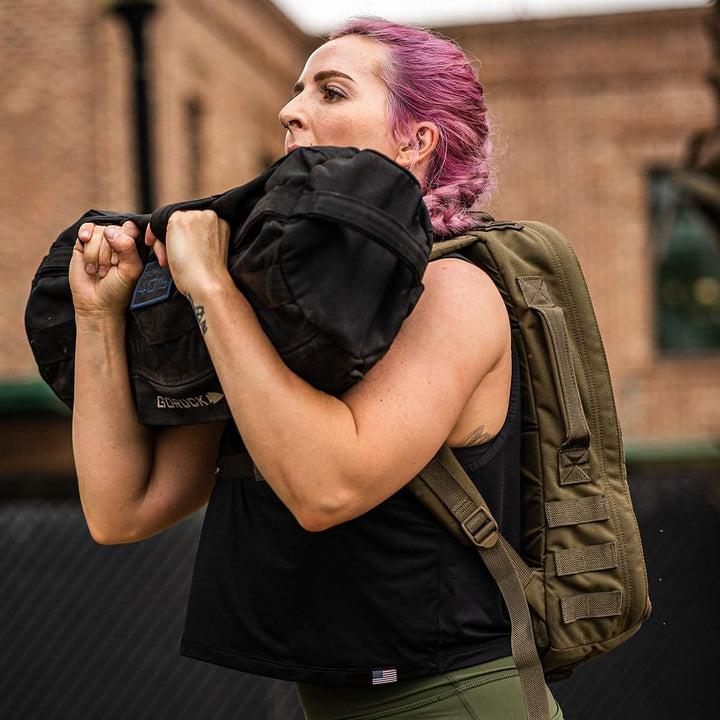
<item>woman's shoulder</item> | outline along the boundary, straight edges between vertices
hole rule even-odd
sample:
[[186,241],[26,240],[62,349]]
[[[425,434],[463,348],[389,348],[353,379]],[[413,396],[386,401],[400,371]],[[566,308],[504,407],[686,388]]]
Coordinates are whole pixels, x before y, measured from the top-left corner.
[[430,353],[438,372],[459,373],[459,364],[467,365],[476,382],[495,365],[510,345],[510,323],[504,301],[492,280],[482,269],[466,261],[451,258],[434,261],[428,265],[423,280],[424,290],[415,308],[402,326],[400,336],[406,340],[409,353],[421,351]]
[[495,284],[486,272],[473,263],[457,256],[436,259],[428,264],[424,277],[425,293],[434,304],[447,310],[453,309],[459,313],[464,310],[486,320],[493,318],[504,324],[507,320],[507,313],[503,299]]

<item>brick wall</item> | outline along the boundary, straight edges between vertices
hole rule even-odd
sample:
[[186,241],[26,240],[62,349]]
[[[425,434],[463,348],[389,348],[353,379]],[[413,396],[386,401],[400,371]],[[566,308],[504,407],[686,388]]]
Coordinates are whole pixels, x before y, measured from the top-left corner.
[[496,217],[539,219],[554,225],[570,238],[583,264],[605,342],[626,438],[633,441],[717,438],[720,431],[720,353],[682,357],[660,356],[655,344],[652,242],[648,231],[647,172],[652,166],[678,166],[683,159],[689,134],[715,124],[717,111],[706,77],[712,63],[710,41],[705,25],[709,9],[684,9],[444,29],[479,59],[496,132],[498,187],[491,206]]
[[[0,344],[0,382],[34,379],[36,370],[24,335],[23,314],[32,275],[56,234],[90,208],[139,211],[132,105],[133,94],[130,37],[124,22],[96,0],[9,0],[0,4],[0,58],[3,81],[0,85],[0,207],[4,216],[0,228],[0,336],[7,340]],[[148,72],[151,85],[152,140],[155,157],[156,204],[218,192],[247,181],[282,153],[283,134],[276,118],[306,58],[318,41],[301,33],[269,0],[161,0],[147,26]],[[189,102],[198,108],[196,123],[200,156],[198,178],[190,180]]]
[[[647,221],[646,174],[649,166],[680,163],[689,133],[715,123],[714,101],[705,79],[712,56],[704,23],[708,9],[688,9],[444,28],[480,60],[496,134],[498,186],[490,209],[499,217],[540,219],[555,225],[573,240],[585,269],[604,336],[626,436],[632,440],[716,438],[720,424],[720,354],[682,358],[660,357],[654,343],[652,256]],[[0,234],[0,334],[0,381],[34,379],[35,368],[24,338],[22,316],[32,274],[56,233],[88,208],[138,209],[131,103],[129,40],[125,26],[96,0],[10,0],[0,4],[0,60],[4,77],[0,89],[0,205],[4,214]],[[157,204],[217,192],[246,181],[282,152],[282,136],[275,118],[316,39],[305,36],[267,0],[161,0],[148,31]]]
[[0,307],[0,378],[21,376],[31,371],[30,359],[22,328],[22,314],[31,276],[52,235],[67,218],[77,215],[92,198],[92,159],[89,155],[87,117],[91,104],[94,71],[91,52],[93,44],[90,3],[73,0],[28,1],[0,3],[0,60],[2,64],[0,90],[0,204],[3,213],[0,228],[0,285],[2,296]]

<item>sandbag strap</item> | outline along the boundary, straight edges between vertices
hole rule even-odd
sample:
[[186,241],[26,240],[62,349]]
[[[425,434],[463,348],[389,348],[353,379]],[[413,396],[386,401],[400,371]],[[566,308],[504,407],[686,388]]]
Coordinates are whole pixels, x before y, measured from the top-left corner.
[[591,481],[589,466],[589,454],[590,432],[583,408],[571,353],[568,330],[562,308],[556,305],[550,295],[545,281],[542,276],[517,277],[517,282],[527,307],[537,313],[541,317],[545,337],[551,357],[555,361],[554,365],[556,388],[565,426],[566,438],[559,451],[559,480],[561,486]]
[[621,614],[622,596],[622,591],[607,591],[609,592],[586,593],[568,597],[561,599],[561,612],[563,623],[568,624],[579,620],[615,616]]
[[240,453],[220,456],[217,461],[215,475],[216,481],[227,480],[236,480],[236,479],[253,477],[254,473],[254,465],[248,453],[244,452]]
[[421,275],[427,263],[429,247],[421,247],[409,230],[388,213],[375,205],[342,194],[329,191],[309,190],[300,192],[279,186],[268,193],[255,205],[246,222],[241,233],[261,218],[271,214],[285,218],[301,216],[318,218],[341,223],[346,227],[350,227],[363,234],[372,236],[375,241],[415,271],[416,275]]
[[410,490],[419,494],[413,487],[421,484],[432,493],[453,516],[477,550],[500,590],[511,620],[511,643],[513,658],[519,674],[528,720],[549,720],[549,710],[543,670],[537,653],[531,616],[524,588],[532,578],[531,572],[499,532],[495,521],[480,492],[468,477],[448,446],[444,444],[440,451],[411,484]]
[[551,528],[608,520],[609,512],[606,498],[602,494],[574,500],[549,502],[545,504],[545,512],[548,525]]
[[612,569],[618,566],[617,548],[614,542],[596,545],[576,547],[554,551],[556,574],[562,576],[588,572]]
[[210,209],[216,212],[219,217],[227,221],[231,226],[241,224],[245,220],[256,203],[264,193],[265,185],[277,168],[278,162],[255,178],[241,186],[208,197],[172,203],[156,209],[149,218],[150,227],[157,238],[162,241],[166,240],[167,225],[172,214],[176,211],[203,210]]
[[254,478],[256,482],[266,482],[260,471],[253,462],[250,455],[246,452],[236,454],[220,456],[217,461],[215,475],[216,482],[227,480],[236,480],[241,479]]

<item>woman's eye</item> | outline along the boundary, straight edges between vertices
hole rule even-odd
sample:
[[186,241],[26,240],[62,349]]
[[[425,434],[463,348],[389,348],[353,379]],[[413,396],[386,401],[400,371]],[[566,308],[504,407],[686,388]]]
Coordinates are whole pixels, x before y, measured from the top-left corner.
[[321,92],[326,100],[331,101],[335,101],[345,96],[338,90],[332,87],[325,85],[320,87]]

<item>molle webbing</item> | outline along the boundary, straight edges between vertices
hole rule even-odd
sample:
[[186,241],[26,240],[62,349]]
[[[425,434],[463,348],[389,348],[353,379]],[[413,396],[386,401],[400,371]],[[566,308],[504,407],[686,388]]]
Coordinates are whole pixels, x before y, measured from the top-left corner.
[[610,569],[617,567],[618,561],[616,544],[613,542],[598,545],[573,547],[568,549],[554,551],[556,574],[560,576]]
[[579,620],[614,616],[621,613],[622,594],[619,590],[608,592],[586,593],[561,599],[561,607],[563,622],[568,624]]
[[575,500],[558,501],[550,502],[545,505],[545,510],[548,527],[553,528],[608,520],[609,516],[606,498],[600,494],[588,497]]

